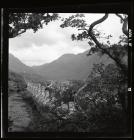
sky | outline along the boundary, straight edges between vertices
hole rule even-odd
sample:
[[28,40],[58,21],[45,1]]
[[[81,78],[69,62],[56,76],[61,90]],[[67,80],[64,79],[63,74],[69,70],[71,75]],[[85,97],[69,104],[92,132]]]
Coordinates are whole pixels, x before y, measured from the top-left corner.
[[[60,28],[61,21],[57,20],[58,21],[53,21],[43,27],[43,29],[39,29],[35,34],[32,30],[27,30],[26,32],[19,36],[11,39],[9,39],[9,52],[19,59],[25,64],[29,66],[35,66],[40,65],[51,62],[63,55],[68,53],[77,54],[78,54],[90,49],[90,47],[87,40],[83,41],[72,41],[71,38],[71,34],[81,32],[74,28],[69,27],[65,28]],[[100,24],[95,26],[96,29],[107,35],[111,34],[113,36],[110,40],[111,44],[113,44],[119,41],[119,36],[123,34],[122,31],[122,25],[121,25],[119,17],[118,17],[114,14],[109,14],[109,17],[105,21]],[[105,15],[103,14],[87,14],[86,12],[85,17],[86,23],[90,24]],[[60,13],[58,14],[62,17],[67,17],[76,14],[74,13]],[[99,40],[102,42],[106,42],[106,40],[102,39],[104,40]]]

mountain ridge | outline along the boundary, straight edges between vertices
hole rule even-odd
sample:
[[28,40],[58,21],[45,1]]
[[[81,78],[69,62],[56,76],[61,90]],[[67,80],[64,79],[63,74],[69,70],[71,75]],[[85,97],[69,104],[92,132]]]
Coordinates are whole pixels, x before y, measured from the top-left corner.
[[23,62],[13,55],[14,54],[9,53],[9,68],[14,71],[18,72],[31,71],[31,67],[24,64]]
[[77,80],[81,80],[87,78],[91,70],[94,63],[100,63],[101,61],[107,63],[105,62],[109,59],[105,56],[100,56],[96,53],[89,56],[86,55],[88,51],[84,51],[86,52],[75,55],[71,54],[71,56],[72,57],[68,57],[69,55],[67,54],[60,57],[56,60],[50,63],[46,64],[40,66],[32,67],[36,72],[43,76],[46,76],[47,79],[52,80],[73,80],[73,79]]
[[[85,52],[77,54],[65,54],[60,57],[52,62],[37,66],[27,66],[20,61],[20,60],[15,57],[12,58],[12,55],[9,54],[9,68],[14,71],[16,72],[16,71],[24,74],[24,71],[28,77],[29,74],[31,74],[30,78],[31,77],[37,74],[40,78],[42,77],[46,79],[47,80],[82,80],[86,78],[90,73],[92,69],[94,63],[98,63],[102,62],[106,64],[107,62],[109,63],[108,57],[104,56],[100,56],[96,53],[89,56],[85,55],[89,52],[87,51],[85,51]],[[13,60],[16,59],[18,60]]]

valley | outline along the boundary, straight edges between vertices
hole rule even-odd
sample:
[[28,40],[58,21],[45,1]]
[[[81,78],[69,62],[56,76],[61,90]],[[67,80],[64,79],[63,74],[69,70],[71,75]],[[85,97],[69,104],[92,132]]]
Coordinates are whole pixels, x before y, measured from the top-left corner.
[[[115,66],[112,61],[105,56],[100,56],[96,53],[90,56],[86,56],[87,52],[85,52],[77,55],[69,54],[64,55],[58,59],[50,63],[39,66],[30,67],[25,65],[18,59],[11,55],[9,61],[9,73],[8,90],[9,114],[8,118],[9,124],[9,132],[58,132],[100,132],[98,131],[106,132],[110,131],[115,132],[122,131],[122,127],[123,129],[126,124],[126,119],[121,119],[119,114],[123,115],[121,102],[120,104],[119,100],[117,86],[112,83],[118,80],[116,75],[119,75]],[[117,122],[115,126],[111,124],[113,124],[113,118],[115,114]],[[101,70],[102,73],[96,73],[96,70]],[[103,114],[105,114],[105,119],[103,123]],[[95,121],[97,127],[93,126]],[[119,124],[117,120],[121,120],[121,122]],[[109,111],[111,115],[109,118]],[[123,131],[127,131],[124,128]]]
[[44,79],[47,80],[61,80],[59,81],[68,80],[83,80],[87,78],[91,71],[93,66],[93,64],[102,63],[104,63],[105,65],[109,65],[107,64],[112,63],[112,60],[106,56],[100,56],[96,53],[92,55],[88,56],[87,57],[88,51],[83,52],[85,53],[76,54],[78,55],[70,54],[66,54],[62,56],[53,62],[38,66],[33,66],[31,67],[24,64],[17,58],[16,58],[11,54],[9,54],[9,69],[14,71],[15,72],[20,73],[26,77],[30,79],[33,79],[37,81],[39,78],[40,80],[38,81],[43,81],[44,83]]

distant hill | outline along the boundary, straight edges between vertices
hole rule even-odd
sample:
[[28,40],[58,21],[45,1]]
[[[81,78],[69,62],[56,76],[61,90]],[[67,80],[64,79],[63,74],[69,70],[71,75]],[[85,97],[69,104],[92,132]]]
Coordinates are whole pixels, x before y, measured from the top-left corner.
[[105,64],[107,64],[111,62],[111,58],[110,60],[106,55],[100,56],[96,53],[89,56],[85,55],[89,52],[87,50],[86,52],[75,55],[76,54],[65,54],[61,56],[61,57],[54,61],[53,62],[38,66],[33,66],[31,67],[24,64],[17,58],[11,54],[9,54],[9,69],[17,73],[22,73],[20,74],[26,78],[26,79],[34,81],[42,81],[42,82],[46,80],[82,80],[86,78],[90,73],[92,69],[94,63],[98,63],[102,62]]
[[24,78],[31,81],[41,82],[45,81],[45,78],[42,76],[41,76],[34,71],[30,66],[27,66],[18,59],[18,58],[11,54],[9,54],[9,71],[11,71],[19,74],[23,76],[23,78]]
[[46,77],[46,79],[51,80],[71,80],[75,79],[76,80],[80,80],[84,79],[88,76],[92,69],[94,63],[98,63],[103,62],[105,64],[107,64],[111,62],[111,60],[106,56],[100,56],[96,53],[89,56],[85,55],[89,52],[86,51],[86,52],[75,55],[73,54],[66,54],[62,56],[58,59],[50,63],[39,66],[33,66],[32,68],[39,74]]
[[28,73],[32,72],[32,71],[31,67],[27,66],[21,62],[18,58],[11,54],[9,54],[9,69],[15,72],[19,73],[23,72],[21,73],[25,72],[29,72]]

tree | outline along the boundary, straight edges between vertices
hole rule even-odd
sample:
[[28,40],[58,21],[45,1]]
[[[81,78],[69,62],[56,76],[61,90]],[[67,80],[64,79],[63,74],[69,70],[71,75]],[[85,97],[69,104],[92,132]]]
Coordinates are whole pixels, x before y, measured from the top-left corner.
[[123,92],[123,96],[119,94],[118,90],[122,88],[122,90],[127,89],[124,85],[121,85],[122,76],[119,72],[118,67],[114,64],[107,64],[109,65],[105,66],[102,64],[94,64],[94,66],[90,75],[86,86],[82,91],[77,94],[77,103],[79,106],[78,111],[83,113],[83,116],[85,116],[87,120],[87,123],[90,122],[90,128],[91,131],[95,129],[95,131],[99,131],[104,130],[105,132],[109,131],[113,132],[114,131],[118,132],[119,131],[123,131],[125,132],[128,128],[126,124],[127,120],[126,115],[124,109],[125,109],[127,104],[122,102],[127,100],[121,99],[126,96],[126,92]]
[[[68,18],[64,19],[64,21],[60,26],[63,28],[71,26],[71,27],[75,27],[79,30],[82,30],[82,32],[77,34],[78,35],[72,34],[72,40],[80,40],[87,39],[90,41],[88,42],[91,48],[89,52],[90,54],[91,52],[93,53],[97,51],[102,52],[100,53],[108,55],[114,62],[115,62],[117,66],[121,69],[125,76],[127,76],[127,66],[121,61],[123,60],[115,56],[114,55],[113,51],[111,51],[113,46],[107,45],[99,42],[98,38],[101,38],[101,33],[95,29],[93,28],[97,25],[103,22],[108,18],[109,14],[106,14],[101,18],[89,25],[86,22],[83,18],[84,16],[84,14],[75,14],[77,15],[73,15]],[[126,37],[127,35],[128,37],[128,28],[127,30],[128,22],[128,16],[126,15],[124,15],[124,17],[119,14],[115,14],[121,19],[122,26],[122,30]],[[110,35],[106,37],[108,39],[112,36]]]
[[[115,63],[116,67],[110,65],[104,69],[103,64],[97,65],[93,68],[93,73],[97,74],[97,76],[89,77],[93,80],[88,81],[85,85],[81,87],[78,91],[74,92],[74,90],[70,89],[64,92],[63,98],[60,96],[59,91],[55,91],[55,95],[56,99],[53,103],[54,106],[48,108],[48,112],[54,116],[54,120],[50,121],[57,121],[58,127],[60,128],[60,124],[64,126],[65,124],[69,123],[78,125],[80,119],[77,120],[78,117],[83,118],[87,125],[90,119],[95,118],[95,119],[99,118],[98,116],[104,116],[101,114],[108,114],[111,107],[111,106],[115,104],[113,90],[118,87],[113,87],[113,85],[118,86],[114,83],[117,82],[118,85],[118,80],[116,74],[118,75],[121,74],[122,80],[121,78],[123,84],[120,84],[121,87],[127,80],[127,66],[124,62],[122,58],[127,54],[127,46],[125,43],[128,39],[125,37],[121,38],[121,40],[118,44],[110,45],[109,41],[107,45],[99,42],[99,38],[101,37],[101,33],[93,28],[104,21],[108,18],[108,14],[106,14],[101,18],[90,25],[88,25],[83,18],[85,14],[77,14],[67,18],[66,18],[61,26],[63,28],[69,26],[79,28],[77,29],[83,31],[77,35],[73,34],[72,36],[72,40],[80,40],[87,39],[89,40],[88,45],[92,46],[89,53],[99,52],[99,53],[108,55]],[[32,29],[35,33],[39,29],[43,27],[43,23],[47,23],[53,20],[57,19],[57,14],[50,15],[50,14],[23,13],[16,13],[10,14],[9,27],[9,37],[12,38],[17,36],[25,32],[29,29]],[[68,116],[69,112],[61,107],[61,102],[68,103],[73,100],[74,100],[78,106],[76,115],[75,117],[75,113],[66,120],[66,116]],[[122,30],[125,36],[129,35],[128,34],[127,27],[127,15],[122,16],[119,14],[115,14],[121,19],[122,25]],[[119,97],[124,109],[124,88],[118,92]],[[105,107],[104,99],[108,100]],[[108,39],[112,36],[110,35],[106,37]],[[88,116],[92,114],[93,118]],[[72,93],[70,95],[65,93]],[[124,45],[120,44],[124,42]],[[104,112],[108,110],[108,113]],[[88,89],[86,92],[86,87]],[[43,110],[47,110],[46,108]],[[97,116],[97,118],[93,117]],[[115,117],[111,117],[112,119]],[[71,95],[76,94],[73,96]],[[107,120],[107,115],[106,118]]]
[[[124,61],[124,56],[127,56],[128,46],[127,48],[128,36],[128,15],[114,14],[120,18],[122,25],[122,30],[125,36],[122,36],[124,37],[119,39],[121,39],[118,44],[116,44],[110,45],[109,41],[109,37],[110,39],[111,35],[109,35],[105,38],[108,39],[108,44],[101,43],[99,40],[99,38],[103,37],[100,31],[99,33],[99,31],[95,29],[95,26],[102,23],[103,22],[108,18],[109,14],[106,13],[104,16],[97,20],[92,23],[93,24],[88,25],[84,19],[85,15],[83,14],[78,14],[70,16],[69,18],[63,19],[63,23],[60,25],[62,28],[69,27],[75,27],[79,30],[78,31],[82,30],[82,32],[77,34],[72,34],[72,40],[81,40],[81,41],[85,39],[88,40],[88,43],[91,48],[89,52],[89,55],[93,53],[97,52],[103,55],[104,54],[108,55],[115,63],[118,68],[119,73],[121,73],[122,77],[122,81],[125,83],[127,83],[127,78],[128,66]],[[75,95],[75,99],[77,100],[77,95],[82,92],[85,87],[86,89],[87,83],[82,87],[81,87]],[[123,95],[125,96],[124,92],[122,91],[121,95]],[[123,44],[123,45],[121,44],[122,42]]]
[[25,32],[27,31],[25,30],[32,29],[35,33],[39,29],[43,28],[43,24],[47,24],[46,25],[50,22],[55,20],[58,19],[58,14],[52,13],[53,14],[47,13],[10,13],[9,16],[9,38],[13,38],[18,36],[19,35],[20,35]]

